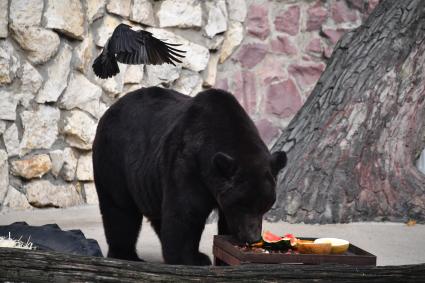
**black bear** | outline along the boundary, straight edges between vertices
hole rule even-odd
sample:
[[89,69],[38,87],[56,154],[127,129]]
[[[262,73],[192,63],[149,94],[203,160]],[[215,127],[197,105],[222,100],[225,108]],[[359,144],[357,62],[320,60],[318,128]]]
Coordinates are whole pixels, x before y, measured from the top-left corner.
[[272,207],[276,197],[275,184],[277,172],[286,165],[286,154],[282,152],[270,153],[262,140],[254,124],[234,97],[225,91],[213,89],[201,92],[193,98],[169,89],[153,87],[142,89],[126,94],[108,109],[99,122],[93,146],[93,159],[94,175],[107,242],[109,246],[108,256],[121,259],[138,260],[135,247],[143,216],[147,217],[161,242],[164,261],[169,264],[206,265],[212,264],[209,257],[199,251],[199,242],[207,218],[214,208],[219,210],[218,234],[231,234],[245,242],[252,242],[260,239],[263,215]]

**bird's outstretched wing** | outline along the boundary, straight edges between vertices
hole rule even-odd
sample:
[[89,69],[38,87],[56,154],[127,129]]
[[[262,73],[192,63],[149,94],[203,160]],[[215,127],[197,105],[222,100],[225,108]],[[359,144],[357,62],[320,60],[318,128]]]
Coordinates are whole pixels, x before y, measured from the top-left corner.
[[95,74],[101,78],[106,78],[111,77],[119,73],[118,64],[117,66],[116,61],[127,64],[146,64],[159,65],[165,63],[169,63],[175,65],[176,62],[181,63],[179,58],[183,58],[185,51],[174,48],[180,44],[173,44],[167,43],[156,38],[150,33],[142,30],[138,31],[132,30],[130,26],[125,24],[120,24],[115,29],[112,35],[108,40],[101,54],[94,60],[93,69]]

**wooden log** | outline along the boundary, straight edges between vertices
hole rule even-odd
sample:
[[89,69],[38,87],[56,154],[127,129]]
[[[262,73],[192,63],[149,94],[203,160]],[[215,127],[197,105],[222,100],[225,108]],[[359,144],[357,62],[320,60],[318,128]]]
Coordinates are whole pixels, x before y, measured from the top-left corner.
[[54,252],[34,251],[6,248],[0,248],[0,281],[23,282],[243,282],[356,282],[364,281],[369,282],[425,282],[425,264],[397,266],[378,266],[316,265],[312,266],[306,265],[247,265],[241,266],[219,267],[176,266],[161,264],[133,262],[99,257],[79,256]]

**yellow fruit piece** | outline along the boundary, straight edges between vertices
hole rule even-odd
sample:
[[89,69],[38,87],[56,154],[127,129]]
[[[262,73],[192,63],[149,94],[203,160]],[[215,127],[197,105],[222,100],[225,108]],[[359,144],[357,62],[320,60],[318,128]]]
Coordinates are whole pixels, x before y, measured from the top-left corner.
[[299,240],[297,243],[296,247],[299,253],[304,254],[327,254],[331,253],[331,249],[332,247],[330,243],[314,243],[313,241]]
[[341,239],[333,238],[319,238],[314,241],[314,243],[320,244],[321,243],[326,243],[331,244],[331,253],[334,254],[339,254],[344,253],[348,250],[349,246],[349,242],[345,240]]

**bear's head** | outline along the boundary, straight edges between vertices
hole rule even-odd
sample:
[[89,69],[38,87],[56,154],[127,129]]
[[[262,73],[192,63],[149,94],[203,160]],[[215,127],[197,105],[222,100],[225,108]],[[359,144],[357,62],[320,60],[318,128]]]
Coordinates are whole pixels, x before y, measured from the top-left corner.
[[276,180],[278,172],[286,165],[287,159],[286,155],[284,151],[257,155],[253,158],[248,157],[243,159],[233,157],[225,153],[221,152],[216,153],[212,160],[217,173],[216,175],[220,182],[220,188],[217,187],[216,198],[219,208],[224,215],[228,227],[231,233],[241,241],[251,243],[257,241],[261,237],[262,223],[263,216],[272,206],[276,199]]

